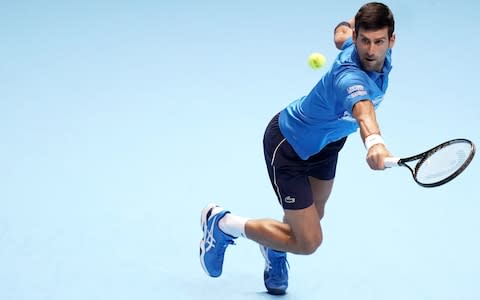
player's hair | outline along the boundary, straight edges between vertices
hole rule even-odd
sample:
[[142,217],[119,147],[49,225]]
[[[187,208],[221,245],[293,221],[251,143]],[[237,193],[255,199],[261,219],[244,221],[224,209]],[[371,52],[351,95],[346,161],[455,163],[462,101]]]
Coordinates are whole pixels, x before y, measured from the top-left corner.
[[387,5],[377,2],[372,2],[364,5],[360,8],[355,17],[355,30],[358,34],[359,29],[361,28],[365,30],[378,30],[383,28],[388,27],[388,35],[390,39],[394,31],[394,19],[393,14]]

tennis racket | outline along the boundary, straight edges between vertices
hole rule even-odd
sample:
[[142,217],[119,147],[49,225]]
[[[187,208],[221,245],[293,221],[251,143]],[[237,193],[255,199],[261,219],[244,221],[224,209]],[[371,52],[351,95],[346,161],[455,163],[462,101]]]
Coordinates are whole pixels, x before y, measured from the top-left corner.
[[[416,183],[424,187],[436,187],[445,184],[453,179],[463,172],[473,159],[475,152],[475,145],[469,139],[453,139],[424,152],[413,156],[404,158],[392,157],[386,158],[384,162],[386,168],[398,166],[403,166],[409,169]],[[417,162],[412,166],[407,163]]]

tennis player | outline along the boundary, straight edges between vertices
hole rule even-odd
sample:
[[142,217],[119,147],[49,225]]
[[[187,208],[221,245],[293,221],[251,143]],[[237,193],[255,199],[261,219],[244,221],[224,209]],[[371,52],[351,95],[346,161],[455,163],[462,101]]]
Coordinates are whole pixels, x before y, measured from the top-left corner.
[[264,153],[269,176],[275,193],[284,211],[283,221],[268,219],[248,219],[235,215],[215,204],[209,204],[203,210],[201,216],[203,235],[200,245],[200,258],[202,267],[209,276],[216,277],[221,275],[226,248],[241,236],[257,242],[265,259],[264,282],[268,293],[277,295],[285,294],[288,284],[287,252],[306,255],[314,253],[321,243],[323,236],[320,222],[324,214],[324,208],[333,186],[338,155],[348,136],[358,130],[367,150],[366,161],[372,170],[384,170],[384,158],[391,156],[384,144],[376,118],[375,110],[382,101],[388,85],[388,76],[391,69],[391,49],[395,44],[394,18],[390,9],[382,3],[373,2],[363,5],[351,21],[338,23],[334,31],[334,41],[337,48],[341,51],[331,67],[309,93],[290,104],[273,118],[266,128],[264,139]]

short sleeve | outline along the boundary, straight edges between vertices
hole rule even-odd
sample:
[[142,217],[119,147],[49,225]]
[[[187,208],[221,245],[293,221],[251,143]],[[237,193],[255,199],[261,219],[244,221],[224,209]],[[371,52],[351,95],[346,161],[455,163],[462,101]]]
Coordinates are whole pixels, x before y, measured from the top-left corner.
[[343,50],[352,45],[353,43],[352,37],[348,37],[350,38],[346,39],[341,48],[341,50]]
[[351,68],[353,69],[348,68],[342,72],[337,75],[336,86],[336,97],[338,101],[340,101],[342,108],[350,114],[352,114],[353,106],[358,102],[364,100],[371,99],[370,90],[370,79],[362,70]]

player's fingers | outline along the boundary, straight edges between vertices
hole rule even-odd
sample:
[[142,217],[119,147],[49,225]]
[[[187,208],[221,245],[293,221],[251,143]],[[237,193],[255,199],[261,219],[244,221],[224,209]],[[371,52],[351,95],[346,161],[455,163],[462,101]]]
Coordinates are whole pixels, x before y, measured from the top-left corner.
[[371,169],[376,170],[385,170],[385,165],[384,163],[385,157],[391,156],[389,152],[383,144],[377,144],[370,148],[367,154],[367,162]]
[[368,155],[366,161],[367,159],[367,163],[372,170],[379,170],[378,163],[374,156],[372,155]]
[[376,152],[377,151],[371,151],[367,156],[367,162],[371,169],[376,170],[383,170],[385,169],[384,160],[387,155],[388,154],[384,151],[380,151]]

